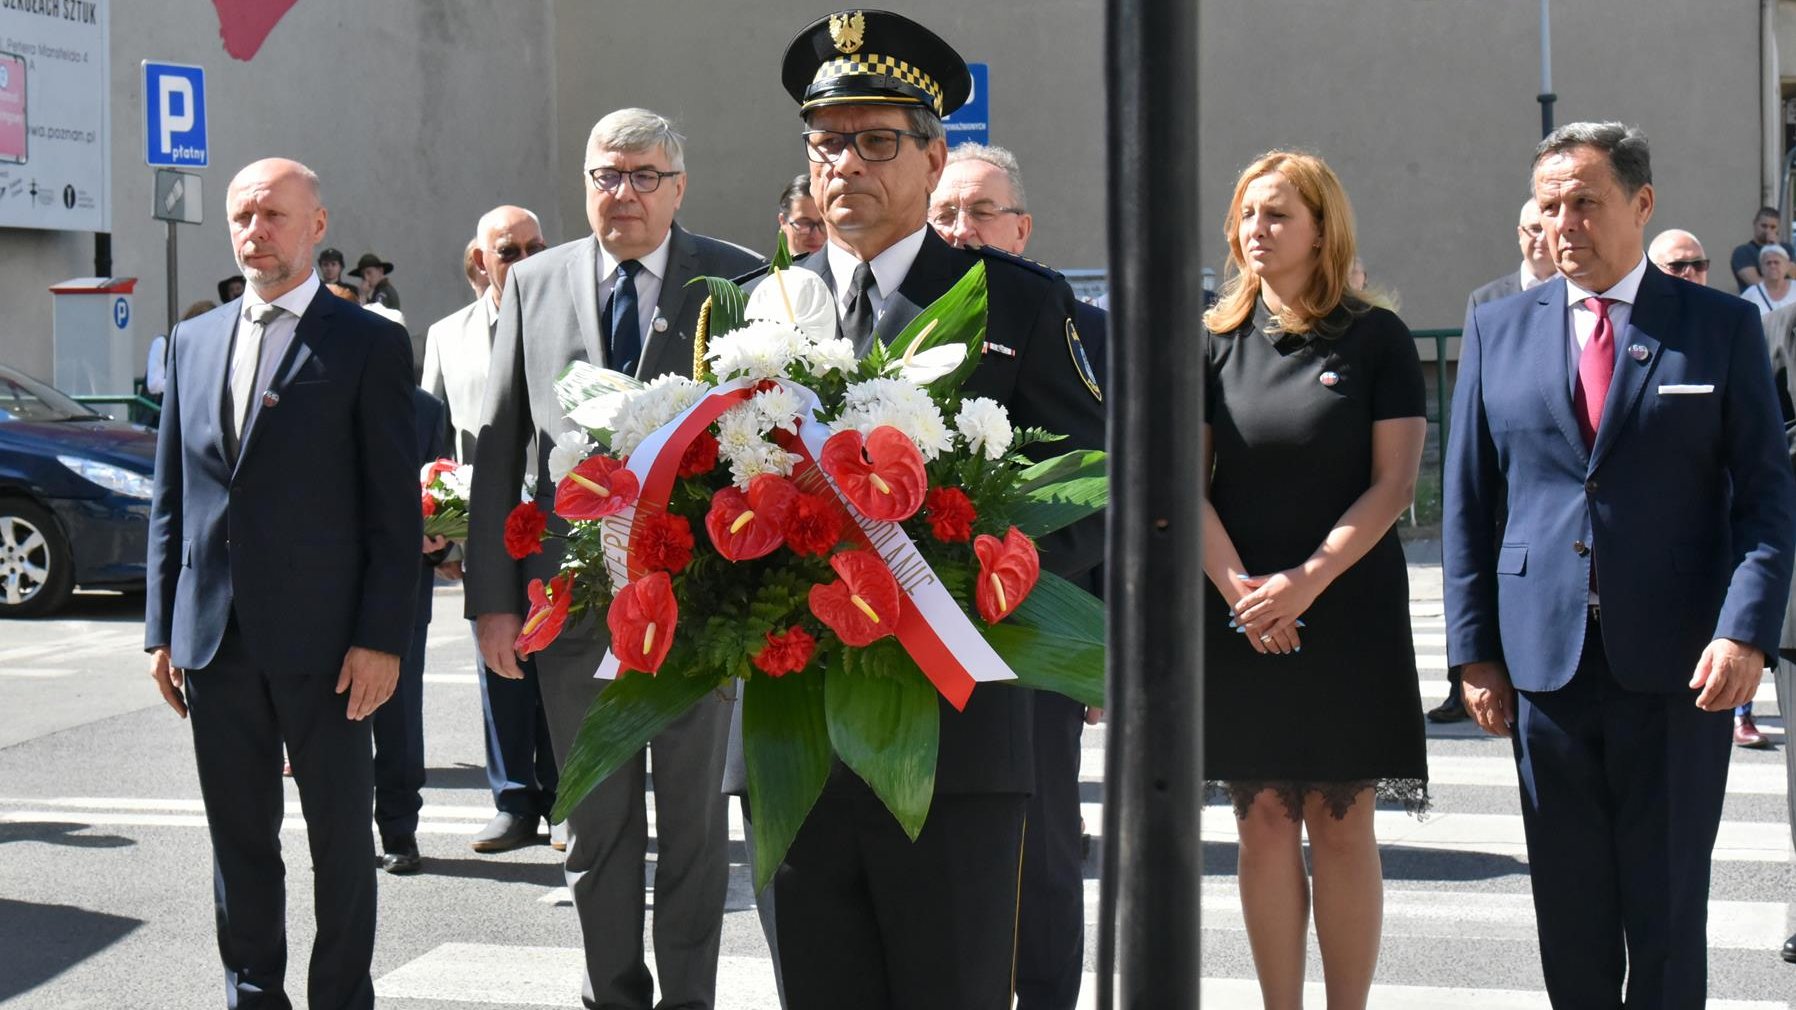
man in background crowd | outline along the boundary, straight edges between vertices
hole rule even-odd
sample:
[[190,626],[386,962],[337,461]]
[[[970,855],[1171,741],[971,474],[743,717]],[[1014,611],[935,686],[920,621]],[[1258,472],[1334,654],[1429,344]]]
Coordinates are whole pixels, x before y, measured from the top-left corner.
[[[1753,220],[1753,236],[1751,240],[1736,247],[1731,254],[1730,266],[1736,280],[1738,292],[1743,293],[1750,287],[1761,282],[1763,278],[1759,265],[1759,256],[1764,247],[1778,241],[1780,214],[1777,208],[1767,206],[1760,208]],[[1796,255],[1796,251],[1787,243],[1779,243],[1788,255]]]
[[356,268],[348,273],[359,281],[364,305],[377,303],[396,311],[401,309],[400,299],[389,277],[394,271],[394,264],[371,252],[367,252],[360,257]]
[[800,174],[787,184],[781,195],[778,216],[779,225],[785,236],[790,255],[795,258],[807,255],[821,249],[825,241],[824,225],[809,189],[810,183],[808,174]]

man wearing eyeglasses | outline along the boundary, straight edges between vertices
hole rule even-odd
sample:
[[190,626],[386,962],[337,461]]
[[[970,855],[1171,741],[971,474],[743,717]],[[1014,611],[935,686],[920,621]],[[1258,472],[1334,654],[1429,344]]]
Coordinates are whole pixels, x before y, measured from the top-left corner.
[[786,239],[788,250],[794,258],[820,251],[825,241],[824,225],[816,205],[809,192],[810,181],[808,172],[797,176],[787,185],[781,194],[778,217],[779,225]]
[[[701,275],[738,276],[760,265],[761,258],[730,244],[688,232],[674,222],[686,188],[682,139],[669,120],[646,109],[623,109],[598,121],[587,142],[582,181],[590,234],[517,263],[503,283],[474,471],[466,577],[468,614],[475,618],[484,663],[498,676],[518,679],[534,668],[558,767],[564,762],[593,699],[609,682],[593,679],[608,644],[601,614],[570,624],[551,646],[522,663],[513,649],[525,611],[524,588],[532,578],[552,579],[562,560],[560,541],[550,538],[541,552],[516,562],[504,550],[504,524],[524,484],[550,517],[550,532],[566,531],[553,512],[554,487],[546,460],[558,437],[575,431],[558,402],[553,384],[570,362],[586,361],[646,379],[670,372],[690,375],[693,332],[706,291],[686,283]],[[568,817],[566,875],[584,940],[586,1006],[649,1010],[659,981],[660,1006],[709,1010],[714,1000],[723,906],[728,879],[726,814],[720,785],[729,700],[702,702],[652,740],[656,802],[655,949],[658,980],[644,958],[646,818],[644,753],[599,784]]]
[[[840,12],[805,27],[786,49],[781,80],[801,108],[811,185],[828,233],[826,246],[799,264],[821,275],[837,297],[838,332],[863,351],[892,338],[975,265],[985,263],[988,288],[987,340],[979,365],[963,387],[966,396],[989,396],[1006,405],[1016,427],[1042,426],[1069,435],[1051,451],[1103,445],[1102,391],[1080,352],[1071,291],[1056,273],[994,249],[957,250],[929,228],[926,214],[948,156],[941,118],[963,104],[971,90],[963,57],[928,29],[899,15],[870,10]],[[914,843],[861,778],[838,762],[773,880],[774,918],[788,1010],[1010,1007],[1026,799],[1035,788],[1031,695],[1010,686],[988,685],[974,691],[963,712],[941,703],[935,788],[927,822]],[[1076,579],[1102,558],[1101,529],[1045,538],[1039,546],[1044,568]]]

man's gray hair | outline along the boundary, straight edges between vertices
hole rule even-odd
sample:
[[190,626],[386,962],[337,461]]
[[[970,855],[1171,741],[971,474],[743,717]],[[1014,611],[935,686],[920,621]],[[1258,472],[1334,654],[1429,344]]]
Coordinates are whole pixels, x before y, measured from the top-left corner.
[[950,150],[947,161],[950,165],[960,162],[974,160],[983,162],[1004,171],[1013,193],[1012,208],[1018,211],[1026,210],[1027,202],[1019,164],[1014,154],[1003,147],[970,142],[958,145]]
[[[945,140],[946,130],[940,118],[930,109],[919,106],[905,108],[909,131],[920,135],[924,139],[920,142],[925,146],[936,140]],[[801,119],[807,126],[811,126],[811,112],[802,114]]]
[[586,148],[587,168],[597,167],[590,163],[597,151],[606,150],[623,153],[638,153],[658,148],[664,150],[673,171],[684,171],[684,138],[675,130],[672,120],[644,108],[625,108],[608,114],[597,122],[590,133]]
[[1612,121],[1608,122],[1578,122],[1559,127],[1540,142],[1536,149],[1531,169],[1548,157],[1576,147],[1587,146],[1601,151],[1607,156],[1618,182],[1630,197],[1652,182],[1649,145],[1645,134],[1636,127]]

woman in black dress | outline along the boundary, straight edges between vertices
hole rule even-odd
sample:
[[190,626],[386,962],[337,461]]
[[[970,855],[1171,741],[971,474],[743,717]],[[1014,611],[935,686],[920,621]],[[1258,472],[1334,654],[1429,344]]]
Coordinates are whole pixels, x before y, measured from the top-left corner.
[[[1382,915],[1382,877],[1372,818],[1378,799],[1396,799],[1415,812],[1426,804],[1426,758],[1403,553],[1393,526],[1411,502],[1426,428],[1424,383],[1414,346],[1405,324],[1346,283],[1356,252],[1351,210],[1337,177],[1319,158],[1273,151],[1240,176],[1227,218],[1230,276],[1217,303],[1206,315],[1207,387],[1204,467],[1211,484],[1205,508],[1206,640],[1206,774],[1230,795],[1239,824],[1239,884],[1245,922],[1267,1010],[1301,1007],[1311,890],[1330,1010],[1364,1008],[1377,959]],[[1313,873],[1306,877],[1300,837],[1307,828]]]

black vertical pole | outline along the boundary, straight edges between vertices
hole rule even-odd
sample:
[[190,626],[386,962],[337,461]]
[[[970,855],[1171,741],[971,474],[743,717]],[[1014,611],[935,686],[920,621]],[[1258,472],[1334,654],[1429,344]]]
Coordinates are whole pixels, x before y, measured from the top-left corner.
[[1107,62],[1109,245],[1112,314],[1108,392],[1111,498],[1108,514],[1109,705],[1100,940],[1099,1005],[1102,1010],[1185,1010],[1199,1003],[1202,621],[1200,454],[1203,384],[1200,330],[1203,301],[1198,239],[1197,60],[1198,0],[1108,0]]

